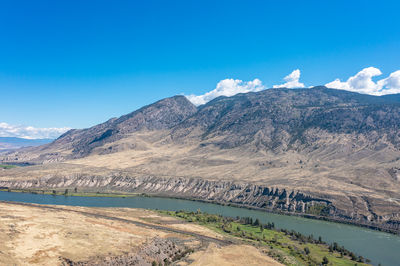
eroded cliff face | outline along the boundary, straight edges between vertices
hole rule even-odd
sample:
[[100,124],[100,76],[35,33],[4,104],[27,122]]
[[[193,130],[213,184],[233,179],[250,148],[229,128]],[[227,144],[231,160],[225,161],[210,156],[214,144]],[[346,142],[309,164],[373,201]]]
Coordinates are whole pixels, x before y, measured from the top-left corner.
[[349,203],[341,197],[337,198],[333,196],[293,190],[243,182],[209,180],[193,178],[163,178],[151,176],[133,177],[122,175],[95,176],[76,174],[67,176],[49,176],[36,179],[17,180],[13,179],[0,181],[0,187],[15,189],[70,189],[77,188],[81,191],[113,191],[143,193],[154,195],[206,201],[222,204],[229,204],[273,212],[304,216],[350,223],[399,232],[400,228],[400,215],[396,213],[385,215],[379,215],[375,213],[370,204],[371,199],[364,197],[349,197],[350,204],[349,208],[340,208]]

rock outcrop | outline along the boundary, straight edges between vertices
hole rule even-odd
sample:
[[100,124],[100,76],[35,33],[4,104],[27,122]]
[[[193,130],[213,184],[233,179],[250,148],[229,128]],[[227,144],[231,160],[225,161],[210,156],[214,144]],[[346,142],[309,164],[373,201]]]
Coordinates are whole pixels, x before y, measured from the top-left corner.
[[140,193],[162,196],[205,201],[227,205],[241,206],[265,211],[304,216],[314,218],[330,220],[361,225],[400,233],[400,215],[395,214],[382,216],[376,215],[370,206],[368,198],[364,198],[366,209],[359,215],[356,209],[348,210],[337,208],[336,203],[337,199],[324,195],[320,195],[282,188],[259,185],[244,182],[222,181],[213,181],[191,178],[158,178],[153,176],[133,177],[116,174],[115,175],[105,176],[76,175],[72,176],[56,176],[27,180],[16,180],[0,181],[0,187],[15,189],[38,189],[47,190],[56,189],[77,188],[81,191],[118,191]]

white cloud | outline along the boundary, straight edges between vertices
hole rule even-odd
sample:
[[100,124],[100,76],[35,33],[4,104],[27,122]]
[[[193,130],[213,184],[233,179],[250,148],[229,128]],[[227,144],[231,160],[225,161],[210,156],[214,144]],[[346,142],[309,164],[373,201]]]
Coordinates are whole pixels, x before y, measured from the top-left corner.
[[225,79],[220,81],[217,85],[215,89],[202,95],[190,95],[186,96],[193,104],[197,105],[201,105],[206,103],[211,100],[220,96],[232,96],[240,93],[255,92],[260,91],[265,89],[265,87],[259,79],[255,79],[252,81],[244,82],[241,80],[235,79]]
[[400,70],[392,73],[386,78],[376,81],[378,82],[373,81],[374,77],[382,75],[382,72],[377,68],[373,67],[369,67],[363,69],[354,76],[350,77],[347,81],[341,81],[339,78],[325,85],[326,87],[350,91],[367,94],[374,95],[380,95],[400,93]]
[[286,83],[278,85],[274,85],[273,88],[304,88],[305,86],[303,83],[299,82],[300,77],[301,73],[299,69],[295,69],[291,74],[287,75],[284,79],[286,82]]
[[[383,74],[378,68],[373,67],[364,68],[364,69],[347,79],[347,81],[342,81],[338,79],[328,83],[324,86],[331,88],[344,90],[373,95],[383,95],[400,93],[400,70],[394,72],[389,75],[389,77],[376,81],[376,82],[372,79]],[[198,105],[204,104],[211,100],[220,96],[232,96],[239,93],[256,92],[266,89],[261,80],[255,79],[252,81],[245,82],[237,79],[224,79],[218,83],[215,89],[202,95],[190,95],[186,96],[193,104]],[[285,83],[273,86],[273,88],[302,88],[306,87],[305,84],[300,82],[301,71],[298,68],[284,78]]]
[[386,78],[378,81],[377,83],[379,87],[383,88],[382,91],[385,94],[391,94],[400,93],[400,70],[399,70],[390,74],[389,77]]
[[4,122],[0,122],[0,137],[16,137],[30,139],[39,139],[48,138],[53,139],[58,137],[70,129],[66,127],[62,128],[36,128],[31,126],[11,125]]

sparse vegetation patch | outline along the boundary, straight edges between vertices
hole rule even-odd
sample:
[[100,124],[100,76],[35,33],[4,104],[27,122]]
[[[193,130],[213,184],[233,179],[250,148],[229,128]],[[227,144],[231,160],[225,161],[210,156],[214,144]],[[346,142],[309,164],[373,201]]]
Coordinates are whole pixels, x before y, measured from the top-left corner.
[[0,164],[0,169],[9,169],[17,167],[13,165],[8,165]]
[[250,217],[239,217],[233,218],[217,215],[204,213],[199,210],[197,212],[175,211],[160,211],[163,213],[205,226],[226,235],[232,236],[266,250],[267,254],[285,265],[365,265],[369,263],[369,260],[357,255],[336,243],[330,245],[323,241],[321,237],[315,238],[313,235],[307,236],[292,230],[278,229],[274,223],[261,223],[258,219],[254,219]]

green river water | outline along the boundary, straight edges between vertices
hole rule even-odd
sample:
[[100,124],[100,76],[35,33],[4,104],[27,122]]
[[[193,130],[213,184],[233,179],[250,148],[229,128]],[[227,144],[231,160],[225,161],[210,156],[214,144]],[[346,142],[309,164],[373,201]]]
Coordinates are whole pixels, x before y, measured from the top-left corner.
[[6,192],[0,191],[0,201],[9,201],[44,204],[95,207],[123,207],[168,210],[178,210],[195,211],[199,209],[204,212],[226,216],[236,217],[237,216],[258,218],[262,223],[270,222],[274,222],[276,227],[294,230],[306,235],[313,234],[315,238],[321,236],[323,240],[329,243],[336,242],[355,253],[371,260],[374,265],[380,264],[390,266],[400,265],[400,236],[390,234],[350,225],[323,221],[303,218],[299,217],[274,214],[261,211],[247,209],[193,201],[168,198],[148,197],[117,198],[107,197],[80,197],[47,195],[24,193]]

